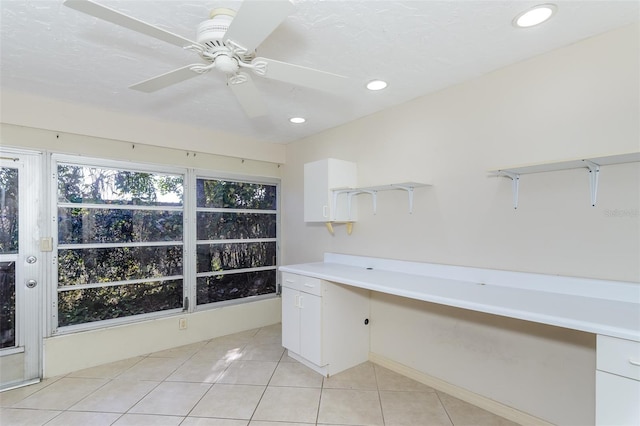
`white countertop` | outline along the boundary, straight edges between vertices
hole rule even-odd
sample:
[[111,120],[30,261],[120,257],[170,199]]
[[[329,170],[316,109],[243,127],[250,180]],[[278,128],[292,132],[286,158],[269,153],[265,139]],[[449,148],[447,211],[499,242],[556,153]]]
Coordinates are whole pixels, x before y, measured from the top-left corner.
[[[635,286],[631,283],[621,283],[631,286],[632,300],[627,301],[610,298],[586,296],[526,288],[522,288],[491,284],[489,280],[478,282],[394,271],[325,261],[323,262],[281,266],[280,271],[314,277],[324,280],[393,295],[482,312],[625,339],[640,341],[640,300],[635,300]],[[604,294],[610,282],[613,288],[621,284],[602,280]],[[541,276],[537,274],[518,273],[498,271],[496,273],[522,274],[523,278],[528,275]],[[598,281],[586,280],[591,285]],[[568,276],[567,280],[577,280]],[[551,277],[557,281],[559,277]]]

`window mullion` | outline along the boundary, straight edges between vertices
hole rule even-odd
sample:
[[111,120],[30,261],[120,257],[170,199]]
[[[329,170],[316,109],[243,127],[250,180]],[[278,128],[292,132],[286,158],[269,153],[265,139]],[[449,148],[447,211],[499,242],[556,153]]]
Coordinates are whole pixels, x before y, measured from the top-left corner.
[[184,190],[184,204],[185,208],[183,232],[184,244],[184,262],[183,266],[184,280],[184,300],[188,300],[188,306],[184,307],[189,312],[194,312],[196,307],[196,257],[197,253],[196,244],[196,178],[194,169],[189,169],[186,174]]

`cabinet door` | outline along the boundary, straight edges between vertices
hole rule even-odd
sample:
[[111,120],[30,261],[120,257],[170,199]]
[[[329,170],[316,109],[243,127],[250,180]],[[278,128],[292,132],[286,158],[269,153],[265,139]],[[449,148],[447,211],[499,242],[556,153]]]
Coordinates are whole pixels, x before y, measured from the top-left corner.
[[304,164],[304,222],[353,221],[357,219],[356,202],[352,207],[350,216],[348,211],[346,194],[340,194],[338,206],[333,206],[332,188],[353,188],[357,186],[357,168],[355,163],[336,159],[326,159]]
[[600,371],[596,371],[596,425],[601,426],[619,426],[632,425],[636,426],[640,424],[640,410],[639,406],[640,396],[640,381]]
[[329,206],[328,167],[325,160],[304,164],[304,218],[305,222],[326,222],[330,220],[329,213]]
[[305,293],[300,293],[300,325],[300,350],[299,355],[319,366],[325,365],[322,354],[322,297]]
[[300,292],[283,286],[282,291],[282,346],[288,349],[295,353],[300,354],[300,310],[298,306],[298,301]]

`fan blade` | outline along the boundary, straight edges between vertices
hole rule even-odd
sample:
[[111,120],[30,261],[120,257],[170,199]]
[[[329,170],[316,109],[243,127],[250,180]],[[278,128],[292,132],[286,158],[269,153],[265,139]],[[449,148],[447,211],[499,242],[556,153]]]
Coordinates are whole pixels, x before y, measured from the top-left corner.
[[244,0],[224,36],[225,41],[231,40],[245,49],[249,52],[253,52],[284,20],[287,16],[291,14],[295,7],[290,0],[265,1],[251,0]]
[[191,70],[191,68],[196,64],[192,64],[166,73],[130,86],[129,88],[143,92],[150,93],[197,76],[201,74]]
[[255,67],[254,72],[266,78],[276,80],[295,85],[307,87],[325,91],[338,92],[348,89],[350,81],[347,77],[318,70],[262,57],[257,57],[251,62]]
[[162,29],[129,16],[107,7],[88,0],[65,0],[63,4],[66,6],[84,13],[129,29],[155,38],[180,47],[191,45],[196,45],[197,43],[181,36]]
[[251,118],[267,115],[267,108],[260,93],[249,75],[240,71],[238,74],[243,82],[232,83],[231,81],[234,77],[230,77],[228,85],[238,100],[246,114]]

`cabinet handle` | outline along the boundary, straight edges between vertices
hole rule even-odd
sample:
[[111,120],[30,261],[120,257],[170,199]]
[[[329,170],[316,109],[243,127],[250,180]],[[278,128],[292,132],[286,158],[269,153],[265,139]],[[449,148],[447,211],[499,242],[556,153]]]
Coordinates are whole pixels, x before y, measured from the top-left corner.
[[636,361],[630,358],[629,361],[630,364],[635,366],[639,366],[640,368],[640,361]]
[[328,218],[329,214],[328,213],[328,206],[326,205],[323,206],[322,214],[324,218]]
[[300,308],[304,308],[302,302],[304,297],[303,296],[299,296],[299,303],[298,307]]
[[299,308],[300,306],[300,297],[299,295],[295,295],[294,302],[294,306]]
[[309,288],[313,288],[316,286],[312,284],[305,283],[304,286]]
[[291,279],[285,279],[285,282],[290,283],[294,283],[295,281]]

